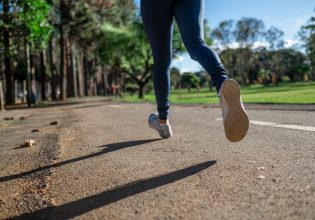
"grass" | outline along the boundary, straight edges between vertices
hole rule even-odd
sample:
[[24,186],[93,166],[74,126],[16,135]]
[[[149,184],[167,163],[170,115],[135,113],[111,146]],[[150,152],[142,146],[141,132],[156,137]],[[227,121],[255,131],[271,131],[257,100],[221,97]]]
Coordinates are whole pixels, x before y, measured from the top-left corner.
[[[242,98],[245,103],[278,104],[315,104],[315,82],[300,82],[298,83],[292,83],[284,84],[277,86],[270,86],[266,87],[261,85],[254,85],[242,88],[241,91]],[[176,90],[171,91],[171,97],[170,99],[171,103],[186,104],[209,104],[218,103],[218,99],[215,91],[211,92],[207,88],[203,88],[198,92],[194,90],[190,94],[186,89]],[[117,101],[128,102],[133,102],[137,103],[142,102],[155,102],[155,98],[153,93],[145,95],[144,99],[140,99],[139,100],[137,96],[125,95]]]

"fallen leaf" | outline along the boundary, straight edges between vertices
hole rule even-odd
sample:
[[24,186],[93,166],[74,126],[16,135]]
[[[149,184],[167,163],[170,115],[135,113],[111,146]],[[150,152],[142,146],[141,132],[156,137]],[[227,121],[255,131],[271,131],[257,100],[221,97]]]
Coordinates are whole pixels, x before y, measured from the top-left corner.
[[310,189],[312,187],[310,185],[308,186],[304,189],[301,189],[300,192],[304,192]]
[[23,147],[32,147],[35,143],[36,142],[32,139],[26,139],[25,141],[24,139],[24,143],[20,146]]
[[5,117],[4,120],[9,121],[10,120],[14,120],[14,117]]

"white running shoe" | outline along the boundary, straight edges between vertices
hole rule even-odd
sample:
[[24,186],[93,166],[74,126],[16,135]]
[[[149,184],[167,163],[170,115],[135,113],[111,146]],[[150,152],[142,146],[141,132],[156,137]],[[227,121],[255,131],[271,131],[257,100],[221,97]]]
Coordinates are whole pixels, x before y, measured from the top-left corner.
[[157,113],[153,113],[149,115],[148,121],[149,127],[157,131],[162,138],[164,139],[169,138],[173,136],[171,127],[168,120],[167,119],[167,124],[160,124],[159,117]]
[[219,93],[221,108],[222,106],[222,113],[225,133],[228,140],[232,142],[237,142],[242,140],[246,135],[249,128],[249,119],[241,99],[240,92],[240,87],[238,83],[234,80],[230,79],[223,82]]

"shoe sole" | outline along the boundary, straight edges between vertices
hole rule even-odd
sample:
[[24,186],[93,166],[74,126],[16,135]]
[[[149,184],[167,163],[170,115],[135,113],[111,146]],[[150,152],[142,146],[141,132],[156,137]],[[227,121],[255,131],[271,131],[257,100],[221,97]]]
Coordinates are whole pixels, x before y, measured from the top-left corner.
[[241,105],[240,94],[240,87],[238,83],[234,80],[226,80],[222,85],[222,87],[221,92],[228,105],[229,111],[227,116],[224,122],[224,128],[227,139],[232,142],[237,142],[242,140],[246,135],[249,128],[249,119],[247,114],[244,110]]

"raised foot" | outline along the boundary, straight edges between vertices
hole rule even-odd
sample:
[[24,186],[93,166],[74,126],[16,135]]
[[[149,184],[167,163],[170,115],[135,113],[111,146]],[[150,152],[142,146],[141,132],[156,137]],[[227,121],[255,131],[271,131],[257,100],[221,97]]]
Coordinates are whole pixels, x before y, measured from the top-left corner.
[[221,91],[221,103],[223,114],[224,128],[227,139],[232,142],[237,142],[242,140],[246,135],[248,131],[249,127],[249,120],[248,116],[246,112],[240,96],[240,87],[238,83],[234,80],[227,80],[222,84]]

